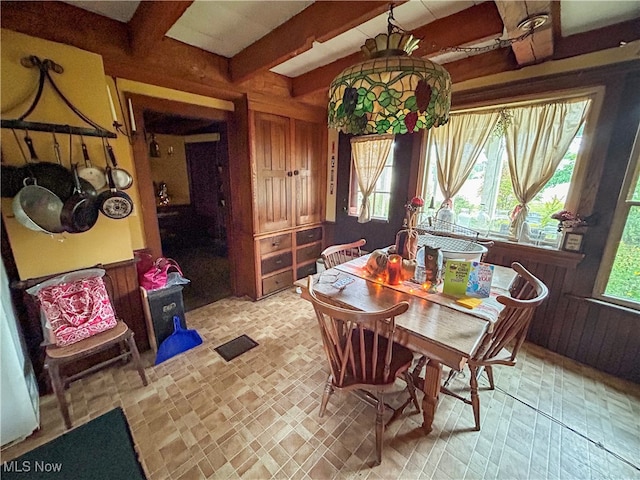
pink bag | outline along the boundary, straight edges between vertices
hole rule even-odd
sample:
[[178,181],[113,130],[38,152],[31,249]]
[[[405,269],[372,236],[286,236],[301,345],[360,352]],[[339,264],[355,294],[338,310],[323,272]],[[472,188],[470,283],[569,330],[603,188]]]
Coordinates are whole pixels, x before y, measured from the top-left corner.
[[171,258],[160,257],[154,261],[152,266],[140,276],[139,281],[141,286],[147,290],[155,290],[166,286],[169,269],[174,269],[182,275],[182,272],[177,262]]
[[55,344],[61,347],[75,343],[116,326],[117,320],[103,281],[101,277],[90,277],[78,281],[51,286],[40,289],[37,294],[42,310],[55,336]]

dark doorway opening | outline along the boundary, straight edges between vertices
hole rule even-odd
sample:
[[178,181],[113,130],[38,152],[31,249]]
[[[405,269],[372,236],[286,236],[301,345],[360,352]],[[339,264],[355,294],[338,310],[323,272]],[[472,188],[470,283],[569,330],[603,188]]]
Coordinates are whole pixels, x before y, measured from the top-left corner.
[[189,311],[232,295],[227,235],[229,184],[228,160],[228,146],[226,122],[195,118],[144,110],[144,122],[150,144],[153,133],[155,155],[149,150],[149,158],[156,199],[157,216],[163,255],[176,260],[182,268],[184,276],[191,281],[183,290],[185,310]]

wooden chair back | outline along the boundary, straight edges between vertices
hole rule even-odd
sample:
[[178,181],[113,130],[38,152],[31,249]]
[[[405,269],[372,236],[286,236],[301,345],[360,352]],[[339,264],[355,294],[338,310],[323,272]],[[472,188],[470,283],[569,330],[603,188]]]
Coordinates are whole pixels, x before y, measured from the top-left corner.
[[[511,296],[498,296],[497,301],[505,305],[492,331],[486,335],[472,361],[475,365],[488,365],[495,363],[513,365],[518,352],[524,341],[532,318],[536,308],[543,302],[548,295],[548,289],[545,284],[538,279],[519,263],[515,262],[511,265],[518,275],[510,291]],[[510,357],[506,359],[502,357],[497,361],[498,355],[514,341]]]
[[366,312],[346,309],[330,305],[317,298],[313,290],[313,277],[309,276],[308,289],[302,295],[313,304],[318,321],[325,351],[329,362],[334,385],[339,388],[391,385],[395,380],[395,370],[392,365],[393,359],[393,341],[395,329],[395,317],[407,311],[409,306],[408,302],[401,302],[384,311]]
[[365,239],[361,239],[357,241],[347,244],[334,245],[326,248],[321,254],[326,269],[332,268],[340,264],[344,263],[362,255],[360,248],[367,243]]

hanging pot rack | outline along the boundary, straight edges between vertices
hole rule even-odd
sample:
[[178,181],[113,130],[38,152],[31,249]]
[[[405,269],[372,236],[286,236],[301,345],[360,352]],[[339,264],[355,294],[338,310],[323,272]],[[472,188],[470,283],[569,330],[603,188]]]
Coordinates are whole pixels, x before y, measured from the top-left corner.
[[[61,74],[65,71],[62,66],[49,59],[42,60],[34,55],[21,58],[21,64],[27,68],[39,68],[39,79],[38,86],[35,97],[26,112],[16,119],[12,120],[1,119],[1,128],[19,129],[24,130],[72,134],[92,137],[113,138],[117,138],[116,134],[103,128],[90,119],[74,106],[65,96],[57,86],[51,76],[50,71]],[[58,124],[27,121],[26,119],[33,111],[39,103],[45,84],[47,80],[56,93],[70,109],[84,122],[93,128],[80,127]]]

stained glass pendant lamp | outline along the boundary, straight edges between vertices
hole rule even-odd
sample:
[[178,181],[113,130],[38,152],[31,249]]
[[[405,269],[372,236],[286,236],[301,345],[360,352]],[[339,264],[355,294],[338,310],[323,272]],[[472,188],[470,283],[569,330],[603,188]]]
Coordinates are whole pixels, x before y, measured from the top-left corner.
[[420,40],[392,24],[393,13],[390,9],[387,33],[368,39],[361,49],[367,59],[342,71],[332,82],[329,89],[328,126],[353,135],[386,134],[398,134],[411,133],[444,125],[448,120],[451,101],[451,79],[449,73],[440,65],[426,59],[410,57]]

